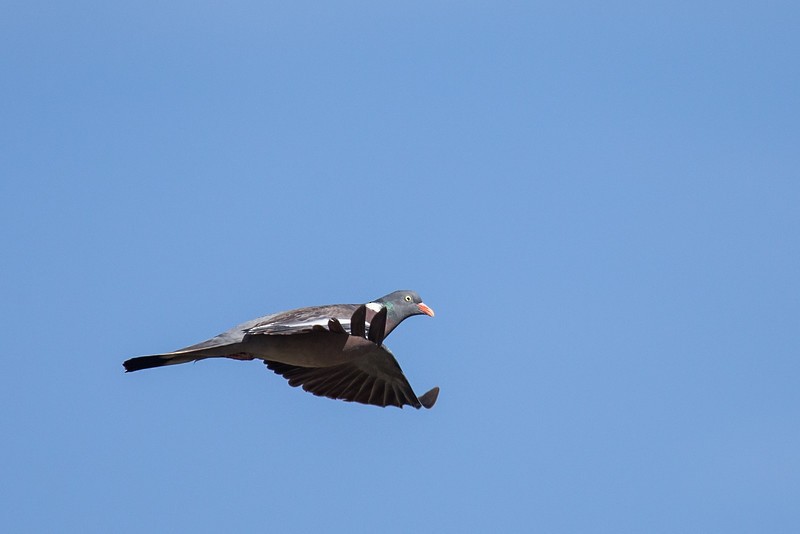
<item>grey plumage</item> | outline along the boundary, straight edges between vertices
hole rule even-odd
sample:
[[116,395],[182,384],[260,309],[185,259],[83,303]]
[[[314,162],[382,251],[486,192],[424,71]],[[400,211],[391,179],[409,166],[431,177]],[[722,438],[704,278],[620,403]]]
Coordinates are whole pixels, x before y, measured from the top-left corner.
[[357,305],[352,304],[319,306],[297,309],[265,316],[241,324],[206,341],[172,352],[128,359],[123,365],[128,372],[204,359],[221,357],[243,360],[262,359],[269,369],[286,378],[291,386],[299,386],[315,395],[379,406],[395,406],[432,407],[438,396],[438,386],[417,398],[393,355],[383,343],[385,337],[404,320],[412,315],[425,314],[433,316],[433,312],[415,292],[406,290],[391,293],[367,304]]

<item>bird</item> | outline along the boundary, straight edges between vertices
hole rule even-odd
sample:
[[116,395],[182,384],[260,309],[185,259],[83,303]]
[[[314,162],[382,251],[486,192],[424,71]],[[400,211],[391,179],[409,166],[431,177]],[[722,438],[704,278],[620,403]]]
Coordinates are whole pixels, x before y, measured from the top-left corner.
[[213,358],[227,358],[239,360],[263,360],[267,368],[288,380],[290,386],[301,388],[317,396],[379,406],[406,406],[432,408],[438,397],[440,387],[435,387],[418,397],[414,392],[391,351],[382,342],[406,318],[416,315],[434,316],[434,312],[413,290],[398,290],[364,304],[345,304],[305,307],[263,316],[238,325],[208,340],[172,352],[136,357],[123,361],[124,370],[129,372]]

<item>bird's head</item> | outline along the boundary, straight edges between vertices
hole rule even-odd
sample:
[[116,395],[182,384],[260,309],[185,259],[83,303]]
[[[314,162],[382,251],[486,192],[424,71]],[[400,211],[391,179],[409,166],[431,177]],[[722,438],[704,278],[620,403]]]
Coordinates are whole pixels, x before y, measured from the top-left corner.
[[[388,318],[397,320],[398,323],[408,317],[414,315],[425,314],[434,317],[434,311],[422,301],[421,297],[414,291],[409,290],[398,290],[384,296],[369,304],[367,306],[377,311],[382,307],[387,307]],[[373,304],[377,306],[369,306]]]

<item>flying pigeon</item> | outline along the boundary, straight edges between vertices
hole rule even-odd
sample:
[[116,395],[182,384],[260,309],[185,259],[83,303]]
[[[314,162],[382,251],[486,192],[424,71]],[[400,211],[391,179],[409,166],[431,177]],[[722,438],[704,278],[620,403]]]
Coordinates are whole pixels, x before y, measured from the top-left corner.
[[382,342],[403,320],[413,315],[425,314],[433,317],[434,313],[413,290],[399,290],[365,304],[330,305],[301,308],[265,316],[243,323],[206,341],[173,352],[132,358],[123,363],[126,372],[219,357],[241,360],[262,359],[268,368],[287,379],[292,387],[300,386],[314,395],[380,406],[431,408],[437,400],[439,388],[435,387],[418,398],[415,394],[390,350]]

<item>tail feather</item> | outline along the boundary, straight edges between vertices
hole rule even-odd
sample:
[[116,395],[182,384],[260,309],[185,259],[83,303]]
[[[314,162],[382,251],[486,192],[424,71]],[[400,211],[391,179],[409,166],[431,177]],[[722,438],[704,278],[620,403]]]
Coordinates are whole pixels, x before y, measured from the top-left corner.
[[174,354],[163,354],[159,355],[154,355],[137,357],[126,360],[123,364],[126,372],[130,372],[169,365],[184,363],[198,359],[198,355]]

